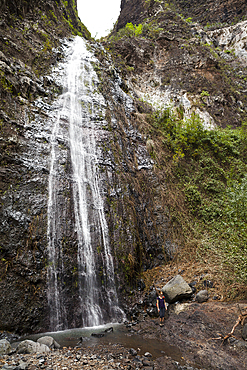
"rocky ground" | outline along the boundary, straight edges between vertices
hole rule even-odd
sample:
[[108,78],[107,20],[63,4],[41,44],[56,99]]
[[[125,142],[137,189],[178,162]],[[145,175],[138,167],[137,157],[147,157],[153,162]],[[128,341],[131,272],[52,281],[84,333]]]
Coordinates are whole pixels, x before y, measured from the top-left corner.
[[[118,344],[107,344],[104,337],[104,343],[89,347],[83,344],[74,348],[67,347],[44,354],[16,354],[1,356],[0,361],[0,369],[18,370],[51,369],[57,370],[94,368],[95,369],[166,369],[173,370],[178,369],[182,370],[205,369],[243,370],[247,368],[247,342],[242,339],[242,328],[239,324],[234,333],[235,337],[230,338],[224,345],[221,339],[215,339],[230,332],[235,324],[240,312],[246,309],[246,303],[239,303],[209,302],[201,304],[193,302],[170,305],[169,315],[166,319],[164,327],[160,327],[158,318],[148,318],[130,323],[128,325],[129,334],[142,336],[144,340],[153,339],[156,344],[164,343],[164,352],[157,358],[150,353],[140,354],[138,347],[130,349]],[[173,346],[176,351],[180,350],[180,358],[178,362],[171,353],[165,351],[167,343]]]
[[[160,360],[153,360],[149,353],[144,356],[137,355],[137,351],[127,349],[122,346],[117,344],[113,345],[109,344],[110,345],[98,345],[92,348],[75,348],[73,349],[64,347],[62,350],[56,350],[44,355],[40,354],[34,355],[20,355],[4,356],[0,359],[1,369],[18,370],[24,370],[45,369],[49,370],[54,369],[60,369],[64,370],[75,369],[86,369],[90,368],[107,370],[108,369],[136,369],[143,368],[147,370],[156,369],[163,369],[164,359],[161,360],[161,365],[159,365]],[[169,369],[178,369],[177,362],[167,357],[166,356],[165,363]]]

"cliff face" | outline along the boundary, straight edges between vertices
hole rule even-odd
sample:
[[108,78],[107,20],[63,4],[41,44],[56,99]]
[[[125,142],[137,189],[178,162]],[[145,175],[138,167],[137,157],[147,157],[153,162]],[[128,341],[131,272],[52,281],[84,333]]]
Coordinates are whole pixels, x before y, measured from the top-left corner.
[[[47,320],[46,271],[47,264],[46,251],[47,243],[46,239],[47,227],[46,215],[47,201],[47,174],[49,170],[45,157],[45,151],[49,157],[49,149],[46,145],[46,137],[35,138],[42,120],[37,118],[40,107],[35,101],[44,99],[49,102],[60,91],[60,87],[52,85],[51,77],[45,77],[55,63],[63,57],[63,51],[61,47],[61,40],[65,37],[69,37],[74,33],[79,33],[90,37],[89,33],[77,17],[75,1],[62,2],[44,1],[2,1],[0,7],[0,99],[1,103],[0,118],[0,142],[1,150],[0,159],[1,219],[0,235],[1,305],[0,324],[1,328],[23,332],[48,327]],[[40,156],[44,156],[44,161]]]
[[[128,83],[134,90],[139,98],[143,99],[152,104],[163,105],[174,104],[178,107],[181,103],[186,114],[195,110],[208,124],[224,126],[230,125],[240,125],[246,115],[245,109],[239,109],[240,105],[244,107],[246,101],[244,77],[240,77],[239,71],[245,75],[245,71],[240,67],[246,65],[246,61],[242,57],[245,52],[244,36],[245,32],[245,23],[230,29],[223,29],[223,24],[218,24],[219,30],[215,33],[216,22],[236,22],[244,17],[246,10],[244,2],[218,2],[203,4],[199,1],[195,2],[172,2],[168,5],[164,2],[135,0],[137,1],[121,1],[121,13],[117,24],[117,28],[110,39],[110,46],[114,53],[121,55],[129,69]],[[140,37],[132,37],[123,29],[128,22],[135,24],[141,24],[142,29]],[[208,97],[202,99],[201,95],[202,91],[208,91]],[[134,70],[132,79],[130,69]]]
[[[49,309],[47,299],[47,271],[49,264],[47,250],[47,206],[52,128],[52,123],[50,117],[52,100],[62,92],[62,82],[54,79],[50,74],[52,67],[62,60],[67,46],[62,40],[74,33],[88,37],[89,34],[72,11],[76,3],[70,0],[66,6],[61,2],[43,1],[39,2],[18,2],[6,2],[2,4],[0,69],[1,73],[1,165],[0,174],[1,194],[0,263],[1,279],[0,283],[1,297],[0,327],[11,331],[25,332],[45,330],[49,329]],[[106,102],[105,120],[97,140],[100,156],[99,164],[106,217],[108,224],[110,244],[114,257],[117,281],[122,297],[126,289],[125,284],[132,284],[135,280],[137,272],[158,264],[166,258],[165,246],[169,249],[171,245],[167,227],[168,221],[167,209],[160,201],[160,193],[164,185],[160,183],[164,175],[159,178],[152,172],[153,162],[146,148],[146,137],[138,130],[142,123],[138,118],[138,105],[125,93],[128,89],[116,71],[111,58],[100,46],[90,45],[101,62],[94,63],[101,82],[99,88]],[[73,188],[71,181],[72,163],[67,134],[58,140],[62,159],[61,172],[61,182],[56,189],[58,196],[57,215],[60,226],[59,242],[62,246],[63,259],[58,259],[60,294],[60,301],[63,307],[63,324],[72,327],[81,326],[80,300],[78,288],[77,253],[77,238],[75,227]],[[100,242],[97,227],[92,227],[95,249],[99,248],[96,241]],[[64,125],[69,123],[64,118]],[[99,272],[101,268],[100,262],[98,268]]]
[[[245,0],[235,1],[231,0],[213,1],[209,1],[206,3],[203,1],[193,1],[189,0],[185,1],[173,0],[167,4],[171,10],[181,14],[186,18],[192,17],[195,22],[199,22],[203,25],[209,24],[216,26],[223,23],[230,24],[233,22],[238,22],[244,20],[247,14],[247,6]],[[117,28],[118,30],[123,27],[129,22],[136,24],[142,23],[145,18],[153,14],[165,4],[165,1],[145,0],[121,0],[121,13],[118,20]]]
[[132,22],[134,24],[139,24],[143,18],[143,14],[145,10],[144,6],[145,2],[141,0],[132,0],[134,1],[126,0],[121,0],[121,11],[117,24],[117,30],[118,30],[125,26],[128,22]]
[[[176,216],[184,230],[189,230],[188,224],[183,224],[183,219],[191,220],[195,226],[192,238],[194,245],[203,246],[205,238],[209,237],[211,245],[218,244],[218,257],[212,252],[216,261],[221,257],[223,262],[231,258],[229,254],[233,252],[234,246],[239,239],[237,230],[233,241],[233,229],[225,227],[231,223],[228,211],[231,200],[228,195],[232,191],[237,196],[230,180],[234,171],[234,184],[245,182],[246,170],[245,142],[246,138],[245,124],[247,117],[247,100],[246,96],[247,82],[246,35],[247,29],[245,1],[233,2],[224,1],[203,3],[199,1],[173,1],[168,3],[164,1],[143,1],[122,1],[122,10],[116,28],[105,43],[114,56],[115,63],[121,68],[130,92],[143,107],[139,107],[139,119],[143,120],[142,128],[147,138],[152,140],[151,153],[155,159],[155,174],[161,176],[166,172],[166,183],[168,191],[160,190],[160,199],[166,199],[170,211],[177,209],[173,231],[178,232],[182,229],[176,228]],[[232,137],[238,135],[241,145],[232,140],[232,149],[242,148],[238,154],[225,152],[223,140],[221,144],[223,157],[216,154],[214,143],[208,144],[217,133],[225,137],[231,132]],[[192,135],[196,150],[187,147],[190,134],[185,133],[188,120],[196,128]],[[186,255],[196,254],[196,250],[190,249],[189,233],[183,241],[182,232],[177,237],[178,244],[187,244],[189,251]],[[199,117],[209,136],[201,140],[196,133],[200,126],[194,117]],[[215,194],[215,188],[208,189],[209,182],[218,183],[222,190]],[[225,179],[219,177],[209,163],[223,171]],[[231,168],[236,159],[235,154],[241,162],[232,173]],[[240,241],[239,246],[239,261],[247,253],[242,251]],[[154,113],[151,119],[145,103],[150,104],[149,109],[153,109]],[[177,147],[177,142],[181,142],[181,134],[187,143]],[[231,264],[234,271],[237,263],[233,258]],[[221,235],[225,235],[226,241],[222,243]],[[201,224],[199,235],[195,229]],[[241,237],[246,238],[244,230]],[[235,129],[228,132],[229,127]],[[147,139],[147,148],[150,143]],[[240,269],[244,270],[243,263]]]

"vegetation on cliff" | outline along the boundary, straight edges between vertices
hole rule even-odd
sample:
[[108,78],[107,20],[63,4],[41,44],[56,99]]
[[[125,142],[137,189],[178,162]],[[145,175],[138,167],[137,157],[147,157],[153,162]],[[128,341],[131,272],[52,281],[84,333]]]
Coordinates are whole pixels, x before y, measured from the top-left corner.
[[[204,30],[210,28],[209,17],[204,29],[192,22],[193,11],[182,15],[174,5],[160,1],[136,2],[135,24],[130,23],[131,17],[125,16],[126,25],[120,29],[118,24],[106,42],[125,78],[131,91],[144,91],[143,83],[153,85],[153,90],[139,99],[143,102],[140,112],[143,122],[142,127],[150,154],[155,161],[156,173],[165,172],[167,189],[164,194],[160,194],[164,201],[163,206],[169,206],[172,240],[178,246],[175,261],[182,266],[187,261],[193,262],[187,269],[193,270],[193,264],[201,264],[201,272],[210,271],[214,279],[223,281],[220,289],[224,298],[246,297],[246,292],[247,232],[246,215],[247,159],[246,154],[247,144],[246,113],[244,109],[240,110],[239,105],[230,103],[229,98],[236,97],[246,105],[245,93],[247,69],[235,55],[234,50],[227,52],[229,59],[216,42],[212,43],[206,37]],[[159,105],[152,103],[155,88],[161,91],[175,91],[173,96],[186,92],[193,103],[189,115],[181,100],[176,104],[171,98],[170,103],[159,100]],[[214,122],[214,128],[207,128],[197,113],[201,110],[209,112]],[[192,61],[197,59],[199,54],[202,66],[198,68]],[[213,99],[222,99],[221,103],[214,104]],[[147,113],[151,102],[153,113]],[[147,9],[141,13],[141,7]]]

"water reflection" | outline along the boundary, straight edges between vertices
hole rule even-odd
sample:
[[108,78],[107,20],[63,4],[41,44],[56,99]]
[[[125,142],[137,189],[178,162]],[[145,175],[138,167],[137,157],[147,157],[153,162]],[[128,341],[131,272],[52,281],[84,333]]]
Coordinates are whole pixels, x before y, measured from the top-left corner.
[[[73,329],[57,332],[38,334],[28,336],[24,339],[30,339],[35,341],[42,336],[49,335],[53,337],[61,346],[72,347],[78,345],[82,347],[93,347],[101,344],[105,345],[112,344],[120,344],[127,348],[132,348],[139,349],[138,354],[142,355],[147,352],[151,353],[154,359],[166,355],[172,358],[173,360],[181,362],[181,352],[176,346],[172,346],[165,342],[157,340],[143,338],[141,335],[130,333],[124,325],[114,324],[109,324],[90,328],[83,328]],[[91,336],[94,333],[104,333],[103,337],[99,338]],[[113,332],[106,332],[104,331],[113,326]],[[84,338],[80,344],[80,338]]]

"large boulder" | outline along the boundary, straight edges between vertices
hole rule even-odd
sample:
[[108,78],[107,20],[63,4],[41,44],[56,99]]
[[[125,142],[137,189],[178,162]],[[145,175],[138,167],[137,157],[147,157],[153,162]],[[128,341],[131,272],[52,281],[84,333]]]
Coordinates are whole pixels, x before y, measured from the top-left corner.
[[48,346],[44,344],[40,344],[40,343],[29,340],[25,340],[25,341],[20,342],[18,346],[17,347],[16,352],[20,354],[28,354],[41,353],[45,353],[50,352],[50,350]]
[[3,340],[0,340],[0,355],[5,355],[9,354],[12,350],[10,343],[5,339],[1,339]]
[[165,298],[168,303],[173,303],[177,301],[179,301],[183,299],[187,299],[191,297],[192,293],[192,289],[191,288],[185,281],[182,277],[181,275],[178,275],[173,278],[162,288],[162,292],[164,293]]
[[195,299],[196,299],[197,302],[200,303],[206,302],[209,298],[209,295],[207,290],[202,290],[198,292]]
[[60,345],[55,341],[53,337],[49,336],[45,336],[40,338],[37,340],[38,343],[43,344],[47,346],[51,349],[59,349],[60,347]]

